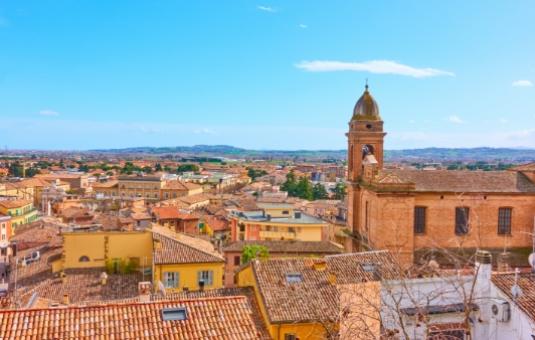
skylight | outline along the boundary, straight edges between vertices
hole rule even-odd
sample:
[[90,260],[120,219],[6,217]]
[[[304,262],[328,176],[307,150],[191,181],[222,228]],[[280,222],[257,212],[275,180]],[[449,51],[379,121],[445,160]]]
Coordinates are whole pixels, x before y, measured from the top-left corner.
[[178,307],[174,308],[165,308],[161,310],[162,317],[163,321],[177,321],[186,320],[187,318],[187,311],[185,307]]
[[302,275],[299,273],[288,273],[290,274],[286,274],[286,279],[287,283],[301,283],[302,281]]

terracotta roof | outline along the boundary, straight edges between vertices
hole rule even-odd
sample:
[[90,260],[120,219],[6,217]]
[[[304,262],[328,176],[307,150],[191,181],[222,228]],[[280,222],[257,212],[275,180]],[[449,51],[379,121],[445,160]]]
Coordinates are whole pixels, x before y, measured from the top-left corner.
[[535,171],[535,162],[532,163],[524,164],[513,167],[507,170],[516,171],[529,171],[527,172]]
[[526,176],[521,173],[509,171],[466,171],[432,170],[428,171],[420,170],[404,170],[397,169],[393,170],[382,170],[378,176],[378,180],[383,179],[390,183],[395,177],[395,183],[415,183],[415,191],[428,192],[454,192],[458,193],[467,192],[510,193],[535,193],[535,184],[530,181]]
[[166,181],[163,188],[164,189],[182,190],[186,191],[198,189],[203,187],[199,185],[194,183],[178,181],[179,180],[173,180],[171,181]]
[[[272,259],[264,261],[254,260],[251,264],[261,297],[264,303],[269,318],[272,323],[306,322],[325,318],[329,320],[336,320],[340,311],[337,284],[343,284],[401,278],[401,274],[391,254],[387,251],[374,251],[368,252],[325,256],[325,259],[300,258],[292,259]],[[302,279],[300,283],[287,283],[286,274],[299,274]],[[314,270],[314,263],[326,262],[326,270]],[[374,265],[374,271],[366,272],[364,265]],[[336,278],[336,285],[328,279],[332,274]]]
[[155,215],[158,220],[172,219],[191,220],[198,219],[198,217],[194,215],[180,212],[178,208],[173,206],[169,206],[165,207],[153,207],[151,212]]
[[0,200],[0,206],[2,206],[7,209],[17,208],[25,206],[32,203],[32,201],[28,200]]
[[255,244],[264,246],[268,248],[270,253],[283,253],[294,254],[298,253],[315,254],[336,254],[343,253],[344,251],[343,247],[329,241],[303,241],[285,240],[283,241],[239,241],[231,243],[223,249],[223,252],[241,252],[245,246]]
[[72,219],[70,218],[88,217],[92,217],[93,215],[90,211],[89,209],[81,207],[69,207],[67,208],[62,210],[61,215],[62,217]]
[[[533,320],[535,320],[535,274],[531,273],[519,273],[517,285],[522,289],[522,295],[514,300],[516,303],[524,313]],[[493,284],[499,289],[513,302],[513,299],[511,289],[515,282],[515,273],[494,273],[491,278]]]
[[215,216],[207,215],[203,217],[204,221],[208,224],[213,231],[217,231],[230,230],[230,227],[228,221],[224,218],[219,217]]
[[180,234],[169,231],[163,231],[167,228],[153,226],[153,240],[161,245],[155,245],[154,250],[154,264],[169,264],[192,263],[201,263],[224,262],[224,258],[216,252],[213,246],[209,241]]
[[[77,307],[6,311],[0,312],[0,338],[5,339],[36,338],[86,339],[105,338],[138,339],[172,338],[187,339],[255,339],[262,338],[263,330],[258,328],[253,319],[253,309],[245,296],[235,296],[233,297],[219,297],[199,299],[181,300],[126,304],[118,304],[84,307]],[[186,320],[166,321],[162,320],[162,309],[185,307],[187,312]]]

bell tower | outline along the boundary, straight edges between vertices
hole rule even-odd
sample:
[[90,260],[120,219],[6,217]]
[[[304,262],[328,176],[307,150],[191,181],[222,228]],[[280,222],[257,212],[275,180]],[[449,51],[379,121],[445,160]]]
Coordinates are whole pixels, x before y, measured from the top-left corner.
[[383,165],[384,146],[384,138],[386,134],[383,130],[383,122],[380,116],[378,105],[370,93],[368,85],[366,82],[365,91],[358,100],[354,108],[352,117],[349,123],[349,130],[346,135],[348,139],[348,155],[347,159],[348,171],[347,179],[348,203],[348,226],[355,234],[360,230],[359,221],[359,213],[361,209],[360,195],[364,172],[364,165],[372,162],[377,169],[382,169]]

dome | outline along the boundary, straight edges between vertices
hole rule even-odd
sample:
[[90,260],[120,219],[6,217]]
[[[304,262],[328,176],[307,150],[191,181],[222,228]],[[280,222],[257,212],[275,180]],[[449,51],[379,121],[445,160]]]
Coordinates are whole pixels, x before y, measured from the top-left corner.
[[379,108],[377,103],[368,90],[368,85],[366,85],[364,92],[355,105],[353,113],[352,120],[381,120],[379,112]]

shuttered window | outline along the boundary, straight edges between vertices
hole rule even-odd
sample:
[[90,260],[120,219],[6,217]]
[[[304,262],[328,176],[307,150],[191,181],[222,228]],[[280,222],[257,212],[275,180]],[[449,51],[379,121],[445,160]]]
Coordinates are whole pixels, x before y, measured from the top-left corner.
[[177,288],[179,283],[179,273],[177,272],[164,272],[163,275],[163,282],[165,287],[168,288]]
[[455,234],[458,235],[464,235],[468,233],[469,229],[469,208],[467,207],[456,207],[455,214]]
[[213,285],[213,271],[209,270],[205,271],[199,271],[198,274],[198,282],[199,282],[203,281],[205,286],[209,286]]
[[498,234],[503,235],[510,235],[511,233],[512,208],[506,207],[501,207],[503,208],[499,208],[498,215]]
[[418,234],[422,234],[425,232],[426,222],[426,207],[415,207],[414,212],[414,233]]

